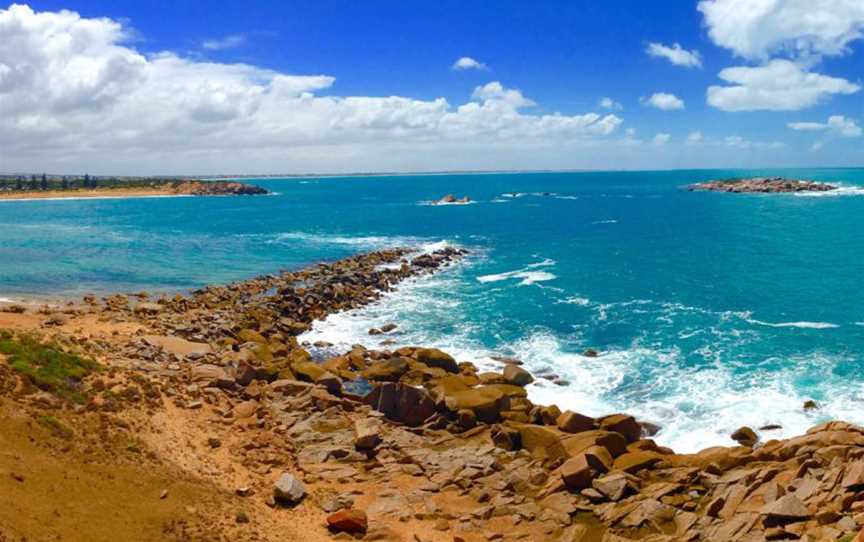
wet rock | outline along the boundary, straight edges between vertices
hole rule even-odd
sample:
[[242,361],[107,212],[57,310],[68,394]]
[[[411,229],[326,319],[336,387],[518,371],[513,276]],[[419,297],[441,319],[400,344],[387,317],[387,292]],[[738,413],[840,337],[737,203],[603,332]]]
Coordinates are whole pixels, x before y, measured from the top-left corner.
[[534,382],[534,377],[527,371],[516,365],[509,364],[504,367],[503,373],[503,377],[506,382],[507,383],[519,386],[526,386]]
[[457,373],[459,369],[457,364],[454,358],[448,354],[438,349],[432,348],[421,348],[416,351],[414,355],[416,360],[430,367],[435,367],[443,369],[448,372],[453,373]]
[[283,473],[274,485],[274,497],[276,501],[283,504],[292,505],[298,504],[305,496],[305,487],[303,483],[292,475],[288,473]]
[[804,402],[803,407],[804,410],[814,410],[819,408],[819,405],[813,400],[808,400]]
[[327,524],[329,529],[334,532],[357,533],[365,533],[368,528],[368,522],[366,513],[364,511],[352,509],[346,509],[334,513],[327,517]]
[[759,440],[757,435],[751,428],[744,426],[732,433],[731,438],[743,446],[754,446]]
[[599,427],[604,430],[618,433],[624,436],[628,443],[637,441],[641,436],[642,428],[632,415],[621,414],[616,414],[604,417],[599,420]]
[[595,358],[599,356],[599,354],[597,350],[590,348],[585,350],[582,354],[584,357]]

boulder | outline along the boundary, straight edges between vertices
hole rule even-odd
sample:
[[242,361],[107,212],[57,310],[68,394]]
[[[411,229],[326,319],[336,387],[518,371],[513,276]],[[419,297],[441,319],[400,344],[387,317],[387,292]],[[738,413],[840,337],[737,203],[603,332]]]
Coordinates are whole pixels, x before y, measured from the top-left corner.
[[259,332],[251,329],[241,329],[237,334],[237,338],[240,343],[244,343],[249,342],[259,343],[263,344],[267,342],[266,338],[262,336]]
[[364,403],[385,414],[388,419],[412,426],[419,426],[436,413],[435,403],[425,390],[416,388],[400,383],[386,383],[375,387],[372,391],[363,398]]
[[354,423],[354,429],[355,433],[354,444],[356,449],[365,451],[375,449],[381,442],[381,425],[379,421],[373,418],[359,418]]
[[235,386],[235,381],[227,372],[223,367],[209,364],[201,364],[193,367],[191,371],[191,379],[203,387],[210,387],[229,388]]
[[382,360],[373,363],[360,374],[368,380],[375,381],[383,381],[396,382],[409,370],[409,360],[402,357],[392,357],[386,360]]
[[803,521],[812,517],[812,513],[800,499],[793,494],[788,494],[762,507],[759,512],[764,517],[763,522],[766,527],[770,527]]
[[160,348],[167,352],[175,355],[179,357],[188,357],[199,358],[211,353],[212,350],[209,344],[193,342],[174,336],[147,335],[142,338],[146,343]]
[[560,470],[562,479],[568,489],[579,491],[591,487],[592,481],[600,474],[607,472],[607,467],[592,454],[588,453],[583,453],[569,459],[561,466]]
[[521,438],[522,448],[529,452],[537,459],[544,461],[550,461],[568,459],[568,453],[562,445],[561,438],[562,434],[556,430],[546,427],[528,424],[521,424],[517,427]]
[[493,423],[499,420],[501,410],[509,410],[509,401],[507,396],[501,391],[492,386],[482,386],[456,392],[446,395],[444,401],[448,410],[455,412],[462,410],[472,410],[479,420],[488,423]]
[[567,410],[557,418],[557,425],[560,430],[569,433],[578,433],[594,429],[595,425],[595,420],[587,416]]
[[753,447],[759,440],[757,434],[749,427],[744,426],[732,433],[731,438],[743,446]]
[[362,534],[366,532],[368,528],[368,522],[366,513],[362,511],[353,509],[343,509],[328,516],[326,520],[329,529],[334,532],[342,532],[354,534]]
[[296,505],[306,496],[305,487],[303,483],[292,475],[288,473],[283,473],[274,485],[274,499],[279,503],[290,505]]
[[135,305],[134,312],[138,314],[142,314],[153,315],[161,313],[164,309],[163,305],[158,303],[148,302],[140,302]]
[[575,455],[593,446],[600,446],[606,448],[612,457],[618,457],[626,452],[627,443],[625,439],[621,434],[614,432],[599,430],[592,430],[572,435],[568,435],[562,440],[562,444],[569,455]]
[[600,428],[604,430],[618,433],[624,436],[628,443],[634,442],[640,438],[642,430],[641,427],[634,417],[626,414],[615,414],[603,417],[599,421]]
[[510,364],[505,366],[503,373],[503,377],[506,383],[518,386],[526,386],[534,381],[533,376],[527,371],[516,365]]
[[521,433],[517,430],[511,427],[500,425],[495,425],[491,431],[491,437],[496,447],[509,451],[515,451],[521,449]]
[[614,470],[620,470],[632,474],[644,469],[649,468],[662,460],[662,458],[658,453],[647,451],[637,451],[635,452],[628,452],[616,458],[613,466]]
[[457,364],[454,358],[448,354],[438,349],[432,348],[422,348],[417,350],[413,353],[416,360],[430,367],[435,367],[440,368],[452,373],[457,373],[459,369]]

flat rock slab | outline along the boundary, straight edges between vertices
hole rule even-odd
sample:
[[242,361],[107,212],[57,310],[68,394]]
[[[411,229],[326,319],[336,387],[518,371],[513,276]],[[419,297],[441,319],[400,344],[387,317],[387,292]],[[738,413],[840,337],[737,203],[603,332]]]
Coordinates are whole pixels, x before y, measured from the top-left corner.
[[160,347],[167,352],[180,357],[193,356],[202,356],[211,353],[212,349],[208,344],[189,341],[175,336],[148,335],[143,337],[144,341],[151,345]]

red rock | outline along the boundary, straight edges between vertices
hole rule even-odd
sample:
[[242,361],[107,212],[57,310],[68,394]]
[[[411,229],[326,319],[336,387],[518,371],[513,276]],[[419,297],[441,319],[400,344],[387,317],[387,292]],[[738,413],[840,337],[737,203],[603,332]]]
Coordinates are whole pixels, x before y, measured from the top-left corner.
[[558,428],[563,431],[569,433],[578,433],[594,429],[595,425],[595,420],[587,416],[567,410],[558,417],[557,422]]
[[359,510],[348,509],[341,510],[327,517],[328,528],[335,532],[358,533],[365,533],[368,528],[368,521],[366,513]]
[[608,431],[616,432],[624,436],[628,443],[637,441],[641,436],[642,429],[638,422],[631,416],[624,414],[614,414],[603,418],[598,421],[601,429]]

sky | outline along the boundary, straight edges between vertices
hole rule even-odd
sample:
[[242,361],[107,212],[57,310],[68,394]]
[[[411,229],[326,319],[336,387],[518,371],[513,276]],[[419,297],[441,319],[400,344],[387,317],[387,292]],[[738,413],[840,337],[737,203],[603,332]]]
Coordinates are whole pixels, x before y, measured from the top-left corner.
[[0,0],[0,172],[87,173],[101,175],[334,173],[400,171],[551,169],[634,169],[862,166],[864,95],[864,0],[793,0],[545,1],[326,1],[69,0],[6,4]]

